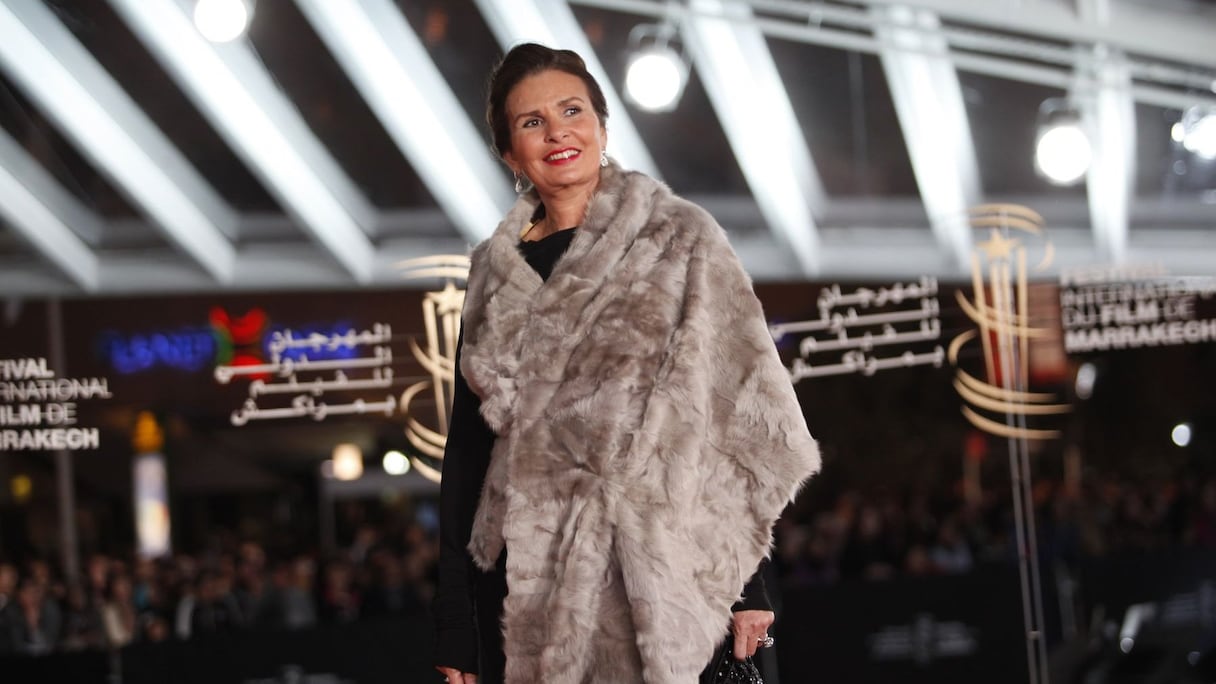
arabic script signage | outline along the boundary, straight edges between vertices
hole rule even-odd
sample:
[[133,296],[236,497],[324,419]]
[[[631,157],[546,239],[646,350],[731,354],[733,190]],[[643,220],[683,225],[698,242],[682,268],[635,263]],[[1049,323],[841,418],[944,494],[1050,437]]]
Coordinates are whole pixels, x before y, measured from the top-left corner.
[[775,342],[780,343],[789,335],[803,335],[798,344],[799,356],[794,359],[789,370],[793,383],[806,378],[856,373],[869,376],[881,370],[925,365],[942,366],[946,353],[939,344],[929,350],[917,352],[910,345],[938,340],[941,335],[937,280],[924,276],[917,283],[899,283],[875,289],[863,287],[844,293],[838,284],[822,290],[818,299],[819,318],[809,320],[771,324],[770,330]]

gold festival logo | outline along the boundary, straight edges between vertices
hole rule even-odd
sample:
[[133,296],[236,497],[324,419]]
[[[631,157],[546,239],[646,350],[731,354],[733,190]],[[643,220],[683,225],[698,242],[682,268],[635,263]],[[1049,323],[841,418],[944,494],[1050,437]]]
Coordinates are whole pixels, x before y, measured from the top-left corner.
[[[408,441],[422,456],[438,464],[442,462],[449,426],[449,416],[455,380],[455,359],[465,292],[456,282],[467,282],[469,260],[467,256],[442,255],[408,260],[398,264],[406,279],[439,279],[443,281],[442,289],[425,293],[422,304],[426,338],[425,349],[414,338],[410,339],[411,353],[431,378],[408,386],[401,394],[399,405],[406,419],[405,434]],[[438,429],[433,429],[418,421],[411,409],[411,402],[420,394],[428,390],[432,393]],[[410,459],[415,470],[435,483],[441,480],[441,469],[412,453]]]
[[[1047,327],[1031,327],[1028,276],[1028,242],[1043,244],[1043,255],[1033,271],[1041,271],[1050,266],[1055,250],[1045,237],[1042,217],[1029,208],[1008,204],[989,204],[971,209],[971,227],[987,230],[988,239],[977,244],[972,253],[971,271],[975,301],[968,301],[961,289],[955,293],[960,306],[977,327],[954,337],[948,349],[948,359],[957,370],[953,386],[965,402],[962,411],[967,420],[980,430],[1003,437],[1040,440],[1054,439],[1062,435],[1059,430],[1028,426],[1029,421],[1071,410],[1055,393],[1031,392],[1029,367],[1031,341],[1058,335],[1058,331]],[[968,373],[959,366],[959,350],[977,338],[982,346],[987,382]],[[986,414],[1001,416],[999,421]]]

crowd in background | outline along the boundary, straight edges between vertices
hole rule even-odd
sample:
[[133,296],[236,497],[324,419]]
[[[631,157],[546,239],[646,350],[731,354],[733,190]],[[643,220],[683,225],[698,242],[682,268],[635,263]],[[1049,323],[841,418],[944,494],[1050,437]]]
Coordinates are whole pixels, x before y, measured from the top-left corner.
[[[268,553],[263,544],[230,540],[204,552],[151,559],[92,554],[84,558],[79,581],[69,584],[46,559],[0,560],[0,654],[41,654],[55,651],[116,648],[132,643],[179,639],[242,629],[294,629],[425,611],[433,590],[437,545],[433,525],[378,526],[362,522],[339,553],[320,555],[313,551]],[[878,581],[897,577],[966,573],[978,565],[1016,562],[1012,494],[993,490],[968,503],[959,493],[843,492],[815,510],[791,510],[777,525],[773,567],[783,589],[846,581]],[[1216,480],[1186,480],[1153,483],[1094,480],[1076,492],[1049,480],[1036,483],[1034,493],[1038,549],[1045,561],[1069,564],[1093,557],[1126,552],[1148,552],[1183,546],[1216,549]]]
[[270,557],[261,544],[245,542],[197,555],[179,554],[159,559],[123,558],[96,553],[85,558],[79,582],[67,584],[46,560],[35,558],[18,565],[0,560],[0,653],[38,655],[56,651],[119,648],[131,643],[183,639],[243,629],[301,629],[323,624],[341,624],[361,619],[409,615],[424,610],[433,592],[437,542],[418,525],[410,525],[400,537],[387,540],[382,530],[367,525],[360,528],[345,551],[322,558],[310,551]]
[[[970,501],[954,492],[946,494],[844,492],[836,497],[831,507],[798,517],[786,515],[777,525],[774,558],[783,587],[801,587],[847,580],[880,580],[894,577],[965,573],[980,564],[1016,562],[1017,537],[1012,490],[990,490]],[[1046,480],[1036,483],[1032,490],[1038,556],[1045,565],[1073,567],[1085,559],[1125,553],[1135,554],[1185,546],[1216,550],[1216,480],[1183,479],[1151,483],[1098,479],[1074,489]]]

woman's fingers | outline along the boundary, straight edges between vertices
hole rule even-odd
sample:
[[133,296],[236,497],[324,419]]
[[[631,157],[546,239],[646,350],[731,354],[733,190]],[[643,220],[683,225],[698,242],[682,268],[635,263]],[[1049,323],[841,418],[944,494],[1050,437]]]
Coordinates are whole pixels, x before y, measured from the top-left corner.
[[736,632],[734,636],[733,654],[736,660],[742,660],[747,657],[754,655],[757,642],[753,636],[740,632]]
[[734,635],[733,656],[740,660],[754,655],[761,644],[767,636],[768,628],[774,623],[775,615],[772,611],[754,610],[744,610],[733,613],[732,620],[732,631]]
[[477,674],[465,673],[453,668],[437,666],[437,670],[445,677],[445,684],[477,684]]

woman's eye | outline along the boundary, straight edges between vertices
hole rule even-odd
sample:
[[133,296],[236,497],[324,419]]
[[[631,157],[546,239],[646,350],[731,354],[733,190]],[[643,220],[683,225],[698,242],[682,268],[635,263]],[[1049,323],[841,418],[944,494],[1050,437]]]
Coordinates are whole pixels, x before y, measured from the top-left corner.
[[522,127],[526,128],[533,127],[539,124],[539,119],[533,118],[527,120],[523,122]]
[[572,115],[577,114],[581,112],[581,108],[576,106],[570,106],[565,111],[567,115]]

